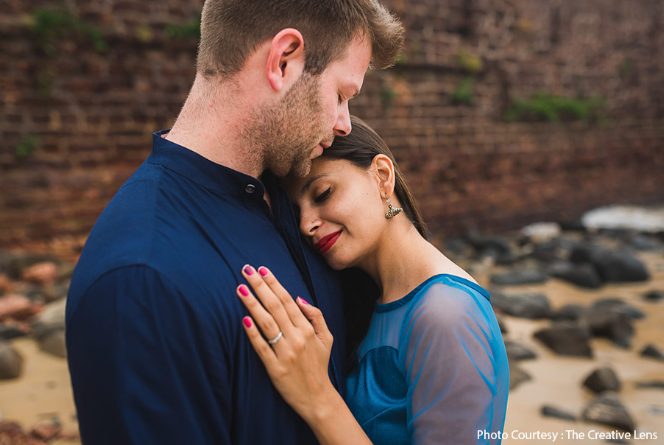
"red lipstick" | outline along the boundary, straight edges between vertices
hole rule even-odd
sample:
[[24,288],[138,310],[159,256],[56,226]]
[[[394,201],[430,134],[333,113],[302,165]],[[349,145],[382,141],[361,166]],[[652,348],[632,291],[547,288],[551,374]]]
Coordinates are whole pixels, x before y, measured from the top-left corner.
[[324,254],[331,249],[339,237],[342,231],[340,231],[327,235],[321,238],[314,246],[315,249],[319,251],[320,254]]

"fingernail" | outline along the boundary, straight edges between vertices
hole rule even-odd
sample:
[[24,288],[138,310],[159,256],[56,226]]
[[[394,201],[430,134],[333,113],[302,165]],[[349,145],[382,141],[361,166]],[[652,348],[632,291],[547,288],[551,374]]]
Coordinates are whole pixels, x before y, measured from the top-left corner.
[[243,320],[244,325],[248,328],[251,328],[252,324],[250,318],[248,317],[244,317]]
[[258,270],[258,271],[262,276],[266,276],[268,274],[268,270],[264,267],[260,267]]
[[248,288],[243,284],[239,286],[239,290],[243,297],[244,296],[248,296],[249,294]]
[[309,305],[309,303],[305,300],[300,297],[298,297],[298,299],[301,303],[305,305]]
[[248,276],[253,275],[254,271],[252,267],[248,265],[246,265],[243,270],[245,274],[250,275]]

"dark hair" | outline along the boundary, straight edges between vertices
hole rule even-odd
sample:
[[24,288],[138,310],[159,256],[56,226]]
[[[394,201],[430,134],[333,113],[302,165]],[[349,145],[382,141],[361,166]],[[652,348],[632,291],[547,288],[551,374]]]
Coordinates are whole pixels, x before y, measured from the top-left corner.
[[[394,192],[403,211],[406,216],[416,228],[423,238],[427,239],[426,227],[411,189],[387,145],[377,133],[359,118],[351,116],[352,130],[348,136],[335,138],[333,144],[323,152],[323,157],[347,160],[356,166],[365,169],[370,167],[375,156],[379,154],[387,156],[393,162],[395,173],[395,188]],[[358,346],[367,333],[375,302],[380,295],[380,290],[374,281],[362,270],[355,268],[341,270],[341,280],[344,296],[344,314],[347,328],[346,336],[349,370],[356,364],[355,357]]]
[[422,236],[427,239],[426,227],[411,189],[399,167],[391,151],[381,137],[363,121],[355,116],[350,116],[352,130],[347,136],[335,138],[332,145],[324,151],[322,156],[330,158],[344,159],[361,168],[366,169],[370,167],[375,156],[381,154],[386,156],[393,162],[395,173],[395,187],[394,192],[405,214]]
[[315,76],[321,74],[330,63],[343,57],[352,39],[358,36],[366,37],[372,48],[371,66],[375,68],[386,68],[394,64],[404,41],[404,30],[402,24],[375,0],[206,0],[202,11],[201,32],[196,70],[207,78],[218,75],[229,77],[238,72],[244,65],[248,56],[259,46],[285,28],[295,28],[302,34],[305,44],[305,71]]

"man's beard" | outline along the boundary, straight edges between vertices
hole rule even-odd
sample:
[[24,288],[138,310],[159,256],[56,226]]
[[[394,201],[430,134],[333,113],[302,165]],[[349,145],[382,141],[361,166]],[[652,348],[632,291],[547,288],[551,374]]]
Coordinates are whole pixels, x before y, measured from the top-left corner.
[[326,136],[324,126],[322,108],[320,101],[320,80],[304,72],[298,80],[277,104],[262,104],[252,112],[246,127],[245,140],[259,153],[263,152],[263,170],[269,169],[278,177],[283,177],[290,174],[300,177],[306,176],[311,168],[311,152]]

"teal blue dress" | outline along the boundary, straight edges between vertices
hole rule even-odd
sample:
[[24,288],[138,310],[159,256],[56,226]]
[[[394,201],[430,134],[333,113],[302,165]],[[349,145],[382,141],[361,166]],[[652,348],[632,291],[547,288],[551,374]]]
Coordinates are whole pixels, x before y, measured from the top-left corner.
[[374,444],[462,445],[467,444],[499,444],[505,420],[509,382],[509,368],[503,339],[486,290],[472,282],[453,275],[442,274],[431,277],[403,298],[387,304],[376,304],[368,332],[357,352],[357,364],[347,378],[347,405]]

